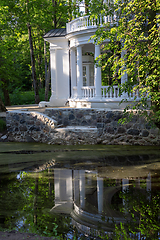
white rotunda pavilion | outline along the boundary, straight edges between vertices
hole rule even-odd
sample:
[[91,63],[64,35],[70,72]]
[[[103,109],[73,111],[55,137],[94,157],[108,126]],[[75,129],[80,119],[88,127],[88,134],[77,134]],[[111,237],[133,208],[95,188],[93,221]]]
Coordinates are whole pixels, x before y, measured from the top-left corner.
[[[135,98],[139,99],[138,94],[134,93],[129,95],[124,93],[120,96],[118,86],[113,86],[113,89],[108,86],[102,86],[101,81],[101,68],[94,64],[94,60],[101,54],[101,46],[96,44],[91,38],[95,33],[98,25],[102,26],[108,22],[111,24],[116,21],[115,17],[105,16],[98,19],[92,19],[88,16],[84,16],[75,19],[72,21],[66,24],[66,28],[54,29],[45,34],[44,40],[50,42],[50,52],[51,74],[51,97],[49,102],[40,102],[39,106],[43,107],[47,106],[54,107],[62,107],[66,105],[70,107],[81,108],[83,107],[92,108],[124,109],[128,103],[123,102],[124,103],[119,104],[124,98],[131,104]],[[127,74],[124,74],[121,78],[121,83],[127,82]],[[109,39],[106,39],[104,43],[108,43]],[[123,50],[122,55],[123,57]]]

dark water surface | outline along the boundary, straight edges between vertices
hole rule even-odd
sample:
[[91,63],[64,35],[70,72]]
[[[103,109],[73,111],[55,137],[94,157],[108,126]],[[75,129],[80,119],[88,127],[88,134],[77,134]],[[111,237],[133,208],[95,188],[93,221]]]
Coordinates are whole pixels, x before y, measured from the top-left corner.
[[106,146],[102,145],[86,146],[53,146],[42,144],[0,143],[0,228],[14,229],[30,232],[35,232],[50,236],[61,237],[65,239],[108,239],[107,236],[111,239],[127,239],[159,239],[160,227],[160,149],[156,147],[124,146]]

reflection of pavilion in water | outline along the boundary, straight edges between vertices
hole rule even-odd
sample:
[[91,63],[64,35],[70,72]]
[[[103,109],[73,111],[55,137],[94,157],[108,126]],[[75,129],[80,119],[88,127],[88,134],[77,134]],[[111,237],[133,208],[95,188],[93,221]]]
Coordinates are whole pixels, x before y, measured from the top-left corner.
[[[132,178],[116,179],[103,178],[95,171],[58,169],[54,169],[54,179],[55,201],[55,206],[51,210],[51,212],[70,214],[72,218],[73,225],[74,225],[82,232],[87,235],[91,234],[96,235],[100,233],[95,228],[100,225],[104,230],[109,232],[113,230],[113,219],[114,223],[125,222],[125,219],[122,214],[119,210],[118,205],[125,207],[125,200],[118,197],[120,191],[124,191],[128,189],[132,185],[134,180],[134,188],[141,188],[141,179],[136,177],[135,179]],[[143,185],[145,183],[145,191],[151,191],[151,177],[148,173],[147,177],[143,177]]]

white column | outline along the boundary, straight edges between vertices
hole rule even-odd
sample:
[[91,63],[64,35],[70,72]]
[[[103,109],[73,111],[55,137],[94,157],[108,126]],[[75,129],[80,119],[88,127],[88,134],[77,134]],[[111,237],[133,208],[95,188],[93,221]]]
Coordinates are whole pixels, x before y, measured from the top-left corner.
[[74,201],[75,203],[79,203],[79,170],[75,170],[73,171],[74,177]]
[[[125,193],[128,189],[129,191],[129,179],[122,179],[122,192],[124,192]],[[127,203],[125,199],[121,200],[123,201],[123,207],[125,208],[124,211],[125,212],[127,213],[127,208],[126,203]]]
[[146,180],[147,187],[147,191],[150,192],[151,190],[151,177],[150,173],[149,173]]
[[89,73],[89,65],[86,65],[86,72],[87,86],[91,85],[89,83],[90,74]]
[[58,169],[54,169],[54,185],[55,199],[55,204],[57,200],[58,202],[60,198],[60,170]]
[[76,59],[75,48],[71,48],[71,90],[72,96],[70,97],[74,97],[73,87],[77,86],[77,81],[76,77],[77,79],[76,74]]
[[97,194],[98,208],[98,213],[102,213],[103,209],[103,178],[101,178],[97,176]]
[[141,188],[140,185],[140,179],[136,179],[135,182],[135,184],[136,188],[140,189]]
[[80,170],[79,172],[80,182],[80,207],[83,208],[85,207],[85,171],[84,170]]
[[62,172],[63,174],[63,178],[65,175],[66,183],[66,193],[67,201],[73,201],[73,192],[72,177],[72,170],[68,169],[66,170],[65,168],[64,172]]
[[124,192],[128,190],[129,188],[129,179],[122,179],[122,192]]
[[57,97],[57,79],[56,64],[56,49],[54,49],[50,48],[50,56],[51,72],[51,91],[52,95],[51,97],[56,99]]
[[52,94],[50,100],[50,106],[54,106],[59,107],[64,106],[64,105],[69,97],[69,56],[68,41],[64,38],[62,42],[59,43],[58,42],[56,47],[54,44],[50,43],[51,59],[51,84]]
[[77,88],[78,98],[81,98],[82,94],[82,90],[81,89],[83,85],[83,76],[82,61],[82,46],[77,46]]
[[68,199],[67,200],[66,187],[66,170],[62,169],[59,169],[60,173],[60,180],[59,178],[60,186],[60,201],[67,201]]
[[[97,67],[95,63],[95,92],[96,98],[101,98],[101,67]],[[95,45],[95,60],[100,54],[100,45]]]
[[151,174],[149,173],[146,180],[146,183],[147,187],[146,185],[148,195],[147,198],[149,200],[151,200]]
[[[121,76],[121,84],[123,84],[128,81],[128,76],[125,70],[126,70],[126,66],[124,64],[123,71],[124,71]],[[121,52],[121,56],[122,62],[125,56],[126,52],[127,51],[123,50]],[[127,93],[123,92],[122,94],[122,98],[126,98],[127,97]]]

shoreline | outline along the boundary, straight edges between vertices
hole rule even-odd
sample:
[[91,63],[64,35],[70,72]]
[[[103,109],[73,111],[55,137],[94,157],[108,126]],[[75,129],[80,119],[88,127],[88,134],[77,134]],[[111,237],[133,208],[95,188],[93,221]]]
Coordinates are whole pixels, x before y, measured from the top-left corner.
[[34,233],[30,233],[20,232],[13,230],[9,231],[0,231],[0,240],[22,240],[20,239],[27,240],[25,239],[34,240],[56,240],[56,238],[52,237],[47,237],[38,235]]

